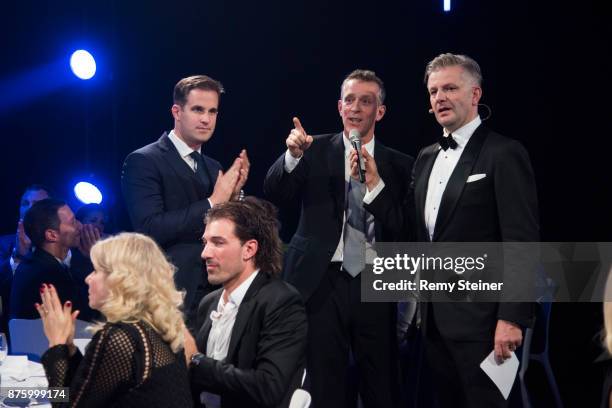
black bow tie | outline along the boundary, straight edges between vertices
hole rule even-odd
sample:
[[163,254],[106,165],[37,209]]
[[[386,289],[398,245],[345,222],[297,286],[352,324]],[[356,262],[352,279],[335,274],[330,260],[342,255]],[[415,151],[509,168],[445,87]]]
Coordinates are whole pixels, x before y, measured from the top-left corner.
[[457,148],[458,144],[457,143],[452,136],[450,133],[447,137],[441,136],[438,141],[439,144],[441,148],[445,151],[449,148],[453,149]]

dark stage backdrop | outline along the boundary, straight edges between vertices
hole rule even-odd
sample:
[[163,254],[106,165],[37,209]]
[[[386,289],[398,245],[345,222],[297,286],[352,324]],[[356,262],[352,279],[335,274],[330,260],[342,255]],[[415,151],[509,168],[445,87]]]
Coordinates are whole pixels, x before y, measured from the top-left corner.
[[[485,123],[502,134],[521,140],[530,153],[538,183],[543,241],[611,241],[609,109],[610,40],[607,15],[595,2],[520,1],[452,0],[453,12],[443,13],[441,1],[330,1],[312,0],[255,2],[239,1],[80,1],[44,2],[27,0],[2,4],[0,84],[1,175],[0,231],[15,231],[19,194],[28,183],[45,182],[67,198],[77,177],[93,177],[102,187],[118,229],[129,229],[119,188],[121,162],[130,151],[155,140],[173,125],[170,113],[172,88],[179,78],[202,72],[222,81],[227,91],[221,102],[217,131],[205,150],[227,167],[242,147],[247,149],[253,165],[246,192],[260,196],[266,169],[284,149],[284,140],[292,126],[291,118],[298,115],[309,134],[340,131],[337,103],[341,79],[356,67],[373,69],[384,79],[388,91],[387,114],[375,132],[383,143],[415,156],[420,147],[432,143],[441,131],[428,111],[428,99],[422,80],[424,64],[442,51],[466,53],[480,62],[485,77],[483,102],[492,107],[492,117]],[[551,339],[554,368],[567,406],[593,406],[599,399],[600,375],[591,362],[598,351],[595,337],[601,322],[600,304],[554,305]],[[82,82],[56,70],[77,46],[93,51],[98,60],[98,72],[92,81]],[[283,239],[289,239],[296,224],[297,207],[282,211]]]

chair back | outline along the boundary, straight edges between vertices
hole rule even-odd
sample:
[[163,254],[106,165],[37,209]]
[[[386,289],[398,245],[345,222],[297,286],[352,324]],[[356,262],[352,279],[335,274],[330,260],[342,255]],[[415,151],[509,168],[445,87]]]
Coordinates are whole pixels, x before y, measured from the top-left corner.
[[[48,348],[48,341],[44,333],[42,319],[11,319],[9,322],[10,344],[10,354],[15,355],[27,355],[29,360],[39,362],[42,355]],[[93,336],[85,329],[91,323],[76,319],[76,323],[75,338],[90,338]]]

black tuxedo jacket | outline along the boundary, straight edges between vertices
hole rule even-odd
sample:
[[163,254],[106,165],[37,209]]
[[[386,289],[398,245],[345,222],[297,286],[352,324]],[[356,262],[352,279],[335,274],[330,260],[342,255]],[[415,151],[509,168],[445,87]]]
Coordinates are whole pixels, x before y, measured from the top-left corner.
[[200,257],[202,249],[201,239],[204,229],[203,219],[210,206],[208,198],[212,193],[221,165],[216,161],[202,154],[210,183],[206,184],[200,179],[180,156],[166,132],[158,141],[139,149],[128,155],[124,162],[121,181],[123,194],[133,227],[137,231],[150,236],[165,250],[171,261],[178,269],[174,279],[178,287],[187,290],[185,301],[187,308],[195,298],[196,288],[203,282],[204,267]]
[[[469,140],[450,178],[443,194],[437,218],[432,242],[539,242],[539,228],[535,179],[526,149],[516,141],[502,136],[480,125]],[[508,320],[524,326],[531,326],[533,322],[532,303],[437,303],[433,302],[432,307],[435,321],[442,335],[455,340],[490,340],[493,336],[498,319]],[[376,214],[384,214],[392,224],[411,229],[416,228],[417,240],[430,241],[424,218],[425,203],[430,175],[436,158],[440,150],[437,143],[420,150],[413,171],[414,203],[409,199],[399,206],[384,188],[367,209]],[[486,174],[484,178],[467,184],[468,177],[475,174]],[[423,307],[423,323],[427,323],[427,307]]]
[[[292,286],[277,278],[271,278],[261,270],[251,284],[240,305],[232,331],[227,357],[222,362],[207,357],[197,366],[190,367],[190,378],[192,389],[197,398],[202,391],[220,394],[223,408],[259,407],[287,407],[294,390],[300,386],[304,367],[307,336],[307,322],[305,309],[299,293]],[[198,332],[196,338],[198,349],[205,354],[208,338],[212,325],[210,315],[217,307],[223,289],[218,289],[205,297],[199,305],[197,320]]]
[[[312,144],[293,171],[288,174],[284,169],[284,153],[269,169],[264,184],[264,192],[268,198],[279,205],[300,199],[302,206],[298,228],[289,245],[285,257],[284,271],[286,280],[296,286],[307,301],[317,288],[338,245],[342,233],[346,190],[343,133],[314,136]],[[410,190],[410,173],[414,158],[386,147],[377,139],[375,143],[374,157],[379,173],[385,184],[385,190],[392,200],[399,202]],[[379,218],[375,216],[375,237],[377,242],[388,241],[405,241],[410,239],[404,231],[387,223],[385,218]]]
[[[71,301],[73,305],[73,310],[80,310],[79,319],[89,321],[99,317],[99,313],[91,309],[88,305],[88,300],[84,276],[92,271],[91,263],[87,263],[90,267],[82,269],[72,259],[70,268],[63,266],[53,255],[40,248],[35,250],[22,261],[16,269],[12,285],[10,300],[10,318],[27,319],[36,319],[40,317],[33,303],[41,303],[39,288],[43,283],[54,284],[61,302]],[[73,258],[78,250],[73,250]]]

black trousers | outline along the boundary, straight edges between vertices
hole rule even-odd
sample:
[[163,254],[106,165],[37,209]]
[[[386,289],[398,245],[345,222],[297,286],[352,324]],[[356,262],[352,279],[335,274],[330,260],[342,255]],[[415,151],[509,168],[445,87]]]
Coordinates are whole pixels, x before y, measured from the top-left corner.
[[508,400],[504,399],[501,393],[494,383],[480,367],[481,362],[494,349],[494,332],[487,341],[457,341],[445,338],[440,334],[433,317],[433,311],[430,304],[428,304],[427,329],[425,335],[425,346],[426,360],[432,377],[431,379],[438,408],[450,407],[454,408],[505,407],[522,407],[518,373]]
[[352,277],[345,271],[341,269],[341,264],[333,262],[329,266],[327,272],[319,287],[307,302],[308,330],[307,367],[311,394],[313,398],[312,408],[332,407],[337,408],[348,407],[351,399],[349,395],[348,373],[349,353],[352,352],[359,374],[359,392],[365,407],[393,408],[398,406],[399,396],[399,362],[395,328],[397,311],[395,303],[361,303],[361,276]]

